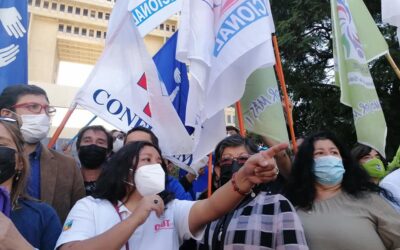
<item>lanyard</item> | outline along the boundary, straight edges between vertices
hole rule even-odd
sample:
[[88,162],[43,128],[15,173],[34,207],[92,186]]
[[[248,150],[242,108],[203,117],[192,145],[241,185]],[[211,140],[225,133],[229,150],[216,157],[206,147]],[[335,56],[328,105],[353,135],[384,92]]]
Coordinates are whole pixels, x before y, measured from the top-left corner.
[[[114,207],[122,223],[123,220],[121,214],[119,210],[119,207],[116,205],[114,205]],[[125,246],[126,250],[130,250],[129,247],[129,243],[128,240],[125,244]]]

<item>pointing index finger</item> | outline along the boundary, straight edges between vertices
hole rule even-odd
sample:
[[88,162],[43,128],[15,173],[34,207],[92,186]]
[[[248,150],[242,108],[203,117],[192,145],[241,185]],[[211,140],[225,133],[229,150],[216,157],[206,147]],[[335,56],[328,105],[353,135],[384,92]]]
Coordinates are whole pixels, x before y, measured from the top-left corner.
[[266,158],[272,158],[278,153],[283,150],[287,149],[288,147],[288,143],[282,143],[275,145],[269,148],[268,150],[264,151],[261,152],[262,156]]

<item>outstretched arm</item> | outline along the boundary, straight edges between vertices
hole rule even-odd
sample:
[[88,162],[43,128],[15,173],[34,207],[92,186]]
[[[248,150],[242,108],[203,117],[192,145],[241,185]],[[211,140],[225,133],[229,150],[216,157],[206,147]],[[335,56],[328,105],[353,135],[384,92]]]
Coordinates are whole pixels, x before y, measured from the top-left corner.
[[[227,183],[221,187],[208,199],[196,202],[191,209],[189,215],[189,228],[192,234],[194,235],[208,223],[220,217],[235,208],[244,197],[241,193],[249,193],[254,185],[270,181],[275,179],[278,173],[276,163],[273,157],[279,152],[287,148],[288,144],[278,144],[265,151],[263,151],[250,157],[245,164],[236,174],[233,178],[235,185],[233,181]],[[235,186],[241,191],[235,191]]]

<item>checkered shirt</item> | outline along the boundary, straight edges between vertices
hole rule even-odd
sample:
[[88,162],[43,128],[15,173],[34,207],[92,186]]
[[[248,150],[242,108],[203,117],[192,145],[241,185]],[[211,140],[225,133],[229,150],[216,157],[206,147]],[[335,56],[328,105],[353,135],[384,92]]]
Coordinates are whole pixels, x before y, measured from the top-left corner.
[[[308,249],[303,228],[301,222],[292,205],[286,198],[281,195],[268,195],[264,192],[260,192],[256,197],[246,204],[230,213],[233,213],[226,231],[224,239],[224,244],[222,249],[227,250],[253,250],[258,249],[262,250],[273,249],[298,250],[303,250]],[[220,232],[215,232],[219,220],[225,219],[221,218],[211,223],[206,231],[208,234],[208,241],[205,245],[201,245],[199,249],[206,249],[219,250],[213,248],[213,241],[217,241],[213,237],[214,233],[217,238],[224,234]],[[203,239],[207,240],[207,236]]]

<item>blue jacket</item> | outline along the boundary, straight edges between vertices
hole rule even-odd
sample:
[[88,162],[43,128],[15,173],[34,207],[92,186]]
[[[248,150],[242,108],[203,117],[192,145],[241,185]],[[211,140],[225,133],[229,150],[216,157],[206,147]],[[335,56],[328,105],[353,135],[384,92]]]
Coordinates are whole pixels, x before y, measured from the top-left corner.
[[191,194],[189,193],[191,192],[186,192],[183,187],[178,180],[171,176],[168,176],[166,190],[172,193],[174,193],[176,199],[181,200],[188,200],[192,201],[193,199]]
[[24,238],[35,248],[42,250],[53,250],[56,244],[56,242],[61,232],[61,221],[53,208],[45,203],[30,200],[20,199],[18,202],[19,208],[13,210],[10,217],[15,226]]

